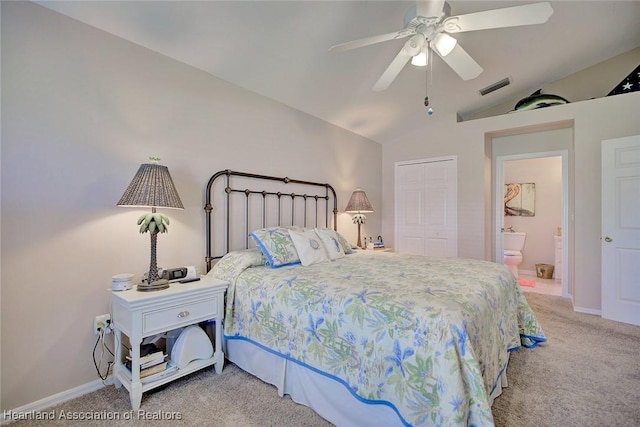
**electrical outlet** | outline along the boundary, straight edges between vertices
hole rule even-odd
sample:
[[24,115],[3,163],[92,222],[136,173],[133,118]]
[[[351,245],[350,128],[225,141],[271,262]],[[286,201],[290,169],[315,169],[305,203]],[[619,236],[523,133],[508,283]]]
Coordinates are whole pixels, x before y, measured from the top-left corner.
[[94,317],[94,333],[98,335],[103,328],[105,333],[106,334],[110,333],[111,329],[111,319],[110,314],[105,314]]

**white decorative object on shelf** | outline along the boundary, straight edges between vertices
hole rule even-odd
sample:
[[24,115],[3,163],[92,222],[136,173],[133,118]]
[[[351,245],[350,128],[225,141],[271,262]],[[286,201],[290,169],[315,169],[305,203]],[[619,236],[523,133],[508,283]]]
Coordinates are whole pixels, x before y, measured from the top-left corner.
[[132,288],[133,284],[133,280],[134,274],[119,274],[112,276],[111,290],[115,291],[119,291],[128,290]]
[[171,360],[177,365],[179,369],[185,368],[189,363],[195,360],[207,359],[213,356],[213,347],[209,338],[201,327],[195,325],[191,325],[183,330],[172,348],[171,356]]

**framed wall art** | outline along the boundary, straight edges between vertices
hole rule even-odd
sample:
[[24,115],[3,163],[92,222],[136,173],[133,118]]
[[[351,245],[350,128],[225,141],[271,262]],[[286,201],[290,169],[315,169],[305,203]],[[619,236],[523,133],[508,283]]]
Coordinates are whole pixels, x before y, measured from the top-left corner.
[[535,183],[511,183],[505,184],[504,205],[504,212],[505,216],[524,216],[531,217],[535,216]]

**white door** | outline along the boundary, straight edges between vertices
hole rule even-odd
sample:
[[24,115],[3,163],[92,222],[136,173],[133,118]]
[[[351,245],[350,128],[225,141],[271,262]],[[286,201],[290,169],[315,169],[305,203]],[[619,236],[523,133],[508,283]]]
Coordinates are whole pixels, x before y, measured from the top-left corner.
[[601,239],[602,251],[602,317],[623,322],[640,325],[640,135],[602,141],[602,234]]
[[396,251],[404,253],[432,256],[440,256],[457,257],[457,160],[454,156],[445,158],[431,159],[409,162],[396,163],[396,216]]

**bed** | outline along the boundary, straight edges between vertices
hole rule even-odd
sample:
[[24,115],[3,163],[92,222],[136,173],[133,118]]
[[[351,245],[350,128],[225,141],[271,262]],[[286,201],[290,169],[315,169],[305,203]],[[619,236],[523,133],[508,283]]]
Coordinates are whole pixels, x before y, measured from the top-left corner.
[[[547,340],[515,279],[504,266],[486,261],[456,258],[436,258],[352,249],[335,229],[337,211],[334,190],[326,184],[265,177],[269,180],[325,188],[322,194],[299,193],[303,204],[296,206],[297,193],[266,190],[234,189],[230,181],[234,176],[262,180],[263,176],[222,170],[208,181],[207,192],[213,191],[215,180],[223,178],[221,206],[223,230],[223,255],[215,257],[207,253],[208,275],[229,281],[224,329],[227,358],[240,368],[276,386],[280,394],[289,394],[294,401],[306,405],[337,426],[406,425],[494,425],[490,406],[506,384],[506,370],[510,352],[525,347],[534,347]],[[307,245],[295,243],[310,243],[317,236],[327,259],[309,262]],[[205,209],[207,213],[207,251],[211,246],[213,205],[208,197]],[[239,226],[243,242],[239,248],[229,242],[234,226]],[[240,210],[229,207],[233,193],[243,194]],[[252,208],[258,208],[259,223],[251,226]],[[290,206],[283,209],[280,202],[284,193],[291,199]],[[270,193],[279,199],[277,204],[271,206],[267,200]],[[276,211],[274,224],[270,224],[267,211]],[[298,263],[291,247],[298,249]],[[284,210],[288,221],[281,223]],[[334,248],[339,255],[329,255]],[[257,194],[258,202],[250,201]]]

